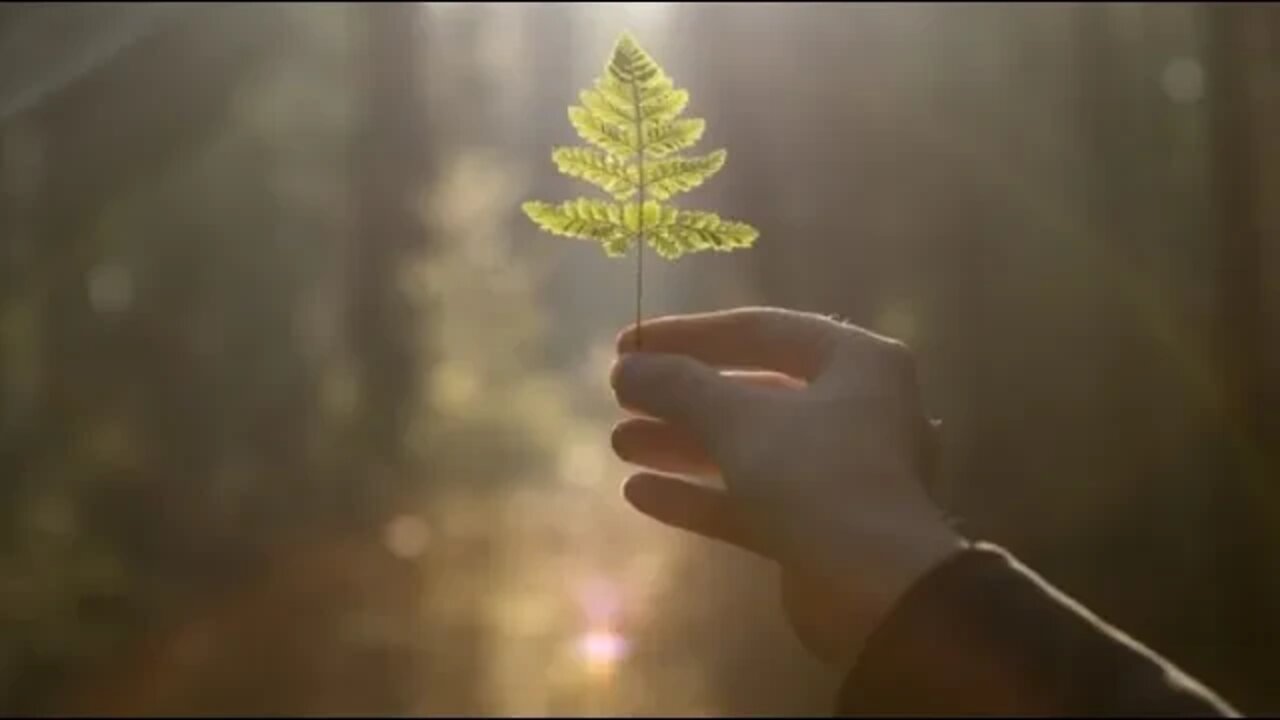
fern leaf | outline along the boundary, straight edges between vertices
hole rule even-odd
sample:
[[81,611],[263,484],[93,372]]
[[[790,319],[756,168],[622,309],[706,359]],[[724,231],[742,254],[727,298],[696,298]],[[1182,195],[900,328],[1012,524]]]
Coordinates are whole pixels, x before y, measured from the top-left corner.
[[592,183],[609,193],[618,201],[624,201],[636,192],[637,182],[628,175],[629,167],[612,155],[587,148],[573,147],[564,147],[553,150],[552,159],[561,173]]
[[705,121],[701,119],[679,119],[668,123],[661,123],[645,128],[645,139],[642,147],[646,155],[651,158],[662,158],[694,145],[700,140],[705,130]]
[[632,126],[636,123],[638,118],[635,105],[636,95],[631,84],[623,82],[612,76],[606,67],[605,74],[596,80],[595,91],[608,105],[610,109],[626,119],[628,126]]
[[[727,158],[727,153],[723,150],[718,150],[706,156],[693,158],[672,157],[659,160],[647,165],[645,175],[647,195],[656,200],[665,200],[677,194],[691,190],[702,184],[722,168]],[[638,173],[634,171],[636,167],[630,166],[630,179],[633,185],[638,184]]]
[[600,242],[611,257],[624,255],[634,234],[625,224],[623,208],[616,204],[598,200],[580,198],[557,205],[536,201],[526,202],[521,206],[526,215],[543,230],[553,234],[578,239]]
[[600,117],[584,107],[575,106],[569,108],[568,113],[571,124],[584,140],[621,160],[626,160],[637,154],[635,137],[635,133],[624,126],[620,126]]
[[669,79],[654,59],[636,43],[629,33],[624,33],[619,39],[606,68],[607,73],[623,85],[638,85],[640,89],[656,88],[663,84],[670,85]]
[[697,211],[678,211],[672,222],[655,229],[650,238],[655,251],[664,258],[673,260],[687,253],[708,250],[725,252],[752,247],[759,234],[756,229],[744,223],[726,220],[713,213]]
[[631,128],[634,124],[634,111],[630,100],[607,93],[601,90],[585,90],[580,93],[580,100],[583,107],[599,120],[621,128]]
[[647,232],[663,227],[672,225],[677,219],[678,211],[674,208],[662,205],[656,201],[645,201],[642,214],[639,206],[631,202],[624,207],[623,218],[623,223],[629,232],[638,233],[642,231]]
[[665,258],[674,259],[686,253],[708,250],[727,251],[753,246],[759,232],[747,224],[722,219],[713,213],[679,209],[663,204],[674,196],[697,188],[722,169],[728,157],[723,149],[692,158],[678,154],[701,141],[707,124],[700,118],[681,118],[691,98],[687,90],[677,88],[662,68],[630,35],[623,34],[593,87],[579,93],[580,104],[567,109],[570,122],[581,138],[594,147],[557,147],[551,156],[560,173],[591,183],[611,195],[615,202],[582,198],[557,205],[541,202],[526,202],[522,210],[538,227],[552,234],[599,242],[609,256],[623,255],[638,238]]
[[655,94],[642,101],[640,108],[640,114],[646,121],[657,124],[669,122],[679,116],[687,106],[689,99],[689,94],[686,90],[673,88],[666,92]]

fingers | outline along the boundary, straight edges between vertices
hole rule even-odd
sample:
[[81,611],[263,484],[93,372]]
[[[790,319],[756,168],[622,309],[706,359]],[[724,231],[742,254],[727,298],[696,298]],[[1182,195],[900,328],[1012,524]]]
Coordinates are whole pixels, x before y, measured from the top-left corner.
[[[632,418],[623,421],[614,428],[611,440],[615,452],[622,460],[666,473],[707,477],[718,477],[720,472],[716,462],[692,433],[672,424],[648,418]],[[783,374],[761,371],[722,371],[721,375],[739,383],[756,386],[790,390],[803,389],[803,383]]]
[[704,446],[709,446],[717,431],[747,407],[753,388],[725,377],[715,370],[689,357],[640,353],[623,356],[615,365],[610,379],[619,404],[647,416],[669,422],[689,430]]
[[[741,308],[721,312],[663,317],[644,321],[642,335],[644,352],[686,355],[711,366],[773,370],[804,380],[816,379],[829,360],[832,347],[850,328],[824,316],[772,308]],[[630,327],[618,336],[619,353],[635,350],[635,327]]]
[[641,418],[631,418],[616,425],[612,435],[612,445],[618,457],[624,461],[666,473],[706,477],[718,477],[720,472],[718,466],[700,442],[690,433],[665,422]]
[[664,524],[715,540],[722,541],[767,558],[772,557],[765,543],[752,531],[738,507],[732,503],[727,493],[665,476],[643,473],[628,478],[623,485],[623,494],[626,500],[640,512]]
[[734,381],[754,386],[790,390],[802,390],[808,384],[804,381],[779,372],[760,370],[722,370],[719,374]]

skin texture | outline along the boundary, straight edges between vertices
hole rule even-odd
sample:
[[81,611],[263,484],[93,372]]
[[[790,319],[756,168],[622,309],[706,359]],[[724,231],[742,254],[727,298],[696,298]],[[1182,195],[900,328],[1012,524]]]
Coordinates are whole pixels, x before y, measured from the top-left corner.
[[632,415],[615,427],[611,441],[619,458],[647,469],[626,479],[622,494],[633,507],[659,522],[736,546],[777,563],[781,569],[783,601],[793,628],[810,651],[834,665],[847,667],[863,643],[905,592],[931,569],[966,547],[925,492],[931,427],[922,411],[911,353],[903,344],[819,315],[768,308],[741,308],[722,312],[654,318],[643,324],[643,353],[635,350],[635,327],[622,331],[611,381],[619,405]]

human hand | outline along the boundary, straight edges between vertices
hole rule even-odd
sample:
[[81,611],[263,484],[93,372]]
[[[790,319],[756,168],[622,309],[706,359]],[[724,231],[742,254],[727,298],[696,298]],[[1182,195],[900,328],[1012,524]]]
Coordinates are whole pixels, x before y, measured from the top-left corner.
[[[656,470],[629,477],[623,494],[635,508],[661,522],[746,549],[778,562],[784,571],[784,602],[793,625],[809,649],[830,662],[844,664],[914,581],[964,546],[925,491],[930,426],[921,410],[912,357],[903,344],[821,316],[769,308],[744,308],[729,311],[651,319],[643,324],[643,352],[634,352],[635,328],[618,336],[619,359],[610,378],[620,405],[636,414],[615,427],[612,444],[621,459]],[[671,474],[721,479],[723,490],[681,480]]]

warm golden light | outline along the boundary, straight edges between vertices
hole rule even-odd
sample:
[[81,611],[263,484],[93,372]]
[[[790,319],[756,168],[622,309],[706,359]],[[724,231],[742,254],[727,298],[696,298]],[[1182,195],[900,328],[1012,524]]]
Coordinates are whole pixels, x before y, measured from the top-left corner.
[[606,629],[598,629],[587,632],[580,637],[577,644],[579,654],[591,675],[602,676],[611,675],[615,668],[625,657],[629,648],[627,640],[619,633]]

